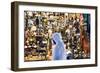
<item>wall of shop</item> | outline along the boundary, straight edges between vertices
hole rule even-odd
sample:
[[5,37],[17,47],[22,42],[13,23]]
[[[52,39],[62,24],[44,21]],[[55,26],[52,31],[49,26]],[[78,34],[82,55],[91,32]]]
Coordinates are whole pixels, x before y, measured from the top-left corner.
[[[10,8],[11,10],[11,5],[10,5],[12,1],[16,1],[14,0],[1,0],[0,3],[0,73],[14,73],[14,72],[10,70],[11,54],[11,13]],[[93,67],[77,68],[62,69],[48,70],[43,70],[35,71],[31,71],[21,72],[24,73],[34,73],[32,72],[39,73],[55,73],[59,72],[66,73],[88,73],[86,72],[91,73],[99,73],[100,71],[100,57],[98,57],[98,60],[99,64],[98,62],[98,67]],[[51,3],[66,4],[70,4],[74,5],[72,4],[79,5],[87,5],[98,6],[98,13],[100,13],[100,0],[15,0],[18,1],[24,1],[31,2],[29,1],[34,2],[38,2]],[[98,14],[98,37],[100,37],[100,32],[99,34],[100,28],[99,30],[100,24],[99,26],[100,22],[99,20],[100,18],[100,14]],[[100,46],[98,43],[98,56],[100,55]],[[100,38],[98,38],[98,42],[99,44],[100,42]]]

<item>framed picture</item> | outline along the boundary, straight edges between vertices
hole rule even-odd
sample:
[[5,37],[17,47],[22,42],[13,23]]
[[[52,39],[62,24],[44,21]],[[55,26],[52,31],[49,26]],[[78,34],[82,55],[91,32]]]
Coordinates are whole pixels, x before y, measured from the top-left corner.
[[97,66],[97,7],[95,6],[86,6],[78,5],[58,4],[39,3],[25,2],[12,2],[11,5],[11,69],[14,71],[18,71],[35,70],[54,69],[64,68],[68,68],[83,67]]

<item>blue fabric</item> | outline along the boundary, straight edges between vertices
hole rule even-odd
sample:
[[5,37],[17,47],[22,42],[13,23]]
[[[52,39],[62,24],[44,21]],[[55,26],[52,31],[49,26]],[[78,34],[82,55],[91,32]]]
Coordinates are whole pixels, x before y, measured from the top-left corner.
[[52,59],[55,60],[65,60],[66,58],[66,49],[64,47],[64,42],[62,40],[61,34],[56,32],[56,34],[55,32],[52,36],[52,39],[55,43],[56,47],[55,45],[55,48],[52,49],[52,55],[53,55]]

